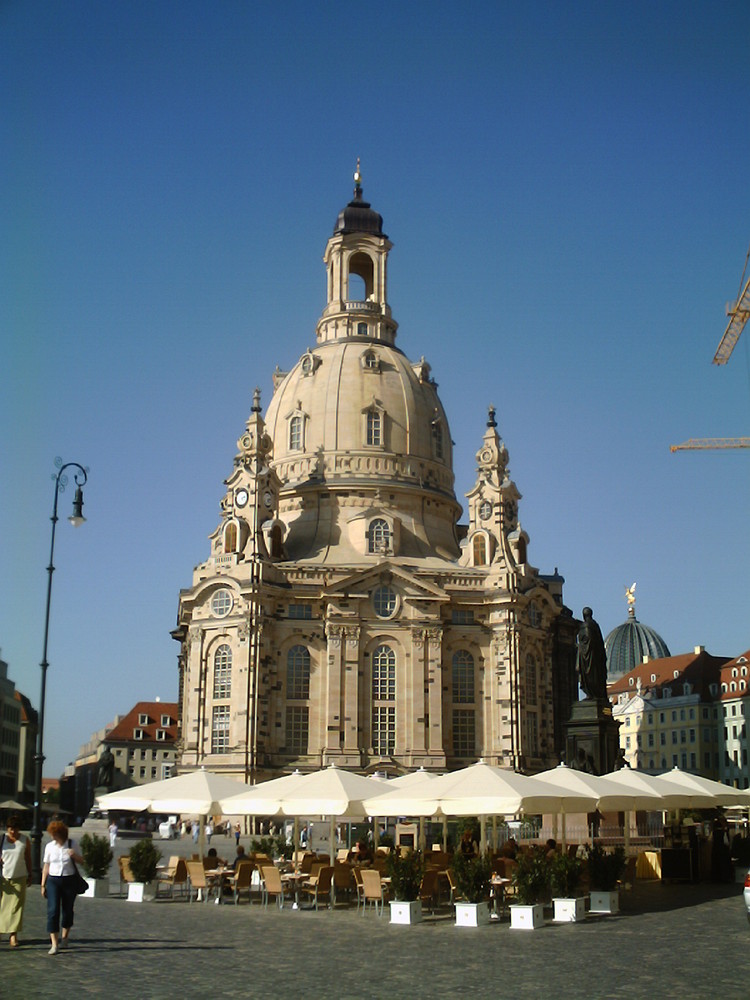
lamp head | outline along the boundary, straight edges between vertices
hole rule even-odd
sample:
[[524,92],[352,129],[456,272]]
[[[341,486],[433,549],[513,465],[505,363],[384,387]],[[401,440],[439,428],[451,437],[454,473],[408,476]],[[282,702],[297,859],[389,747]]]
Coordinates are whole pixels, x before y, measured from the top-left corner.
[[78,527],[83,524],[86,520],[82,513],[83,501],[83,494],[82,489],[79,485],[76,490],[73,506],[73,513],[68,519],[71,524],[75,527]]

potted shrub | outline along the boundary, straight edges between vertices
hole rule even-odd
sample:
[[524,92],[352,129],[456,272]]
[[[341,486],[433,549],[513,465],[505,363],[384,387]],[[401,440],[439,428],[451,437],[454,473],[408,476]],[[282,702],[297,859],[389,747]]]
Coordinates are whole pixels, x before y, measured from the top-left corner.
[[583,863],[581,859],[563,854],[554,855],[550,861],[550,882],[553,896],[554,918],[555,922],[574,922],[584,919],[586,914],[584,898],[578,892],[583,872]]
[[606,913],[613,914],[619,912],[619,894],[616,888],[618,881],[625,870],[625,852],[622,846],[615,847],[611,852],[606,851],[601,844],[597,843],[587,850],[587,860],[591,890],[590,897],[590,913]]
[[113,856],[109,843],[108,838],[86,833],[82,837],[80,843],[80,852],[83,859],[84,876],[89,885],[89,889],[82,895],[91,898],[107,897],[109,892],[109,866]]
[[548,898],[550,881],[550,861],[547,856],[546,849],[536,848],[528,852],[520,854],[516,857],[517,865],[513,874],[513,882],[515,886],[518,902],[510,906],[511,922],[511,929],[533,930],[544,925],[544,916],[543,901]]
[[155,899],[156,890],[153,884],[157,873],[157,866],[161,857],[161,853],[150,838],[144,838],[133,845],[129,856],[130,868],[134,878],[134,882],[128,884],[128,901],[145,901]]
[[386,870],[391,879],[391,891],[393,898],[390,903],[391,923],[411,924],[422,921],[422,908],[419,896],[424,868],[422,856],[419,851],[410,851],[402,855],[396,851],[391,851],[387,861]]
[[458,852],[454,857],[451,866],[455,879],[458,893],[463,899],[455,902],[456,926],[478,926],[490,923],[489,902],[489,893],[492,870],[489,858],[483,855],[476,857]]

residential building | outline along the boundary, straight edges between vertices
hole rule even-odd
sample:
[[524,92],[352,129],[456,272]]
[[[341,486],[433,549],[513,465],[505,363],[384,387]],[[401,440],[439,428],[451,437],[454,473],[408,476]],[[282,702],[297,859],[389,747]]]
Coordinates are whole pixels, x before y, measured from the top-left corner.
[[16,689],[15,684],[8,676],[8,664],[0,658],[0,799],[11,799],[30,804],[33,800],[35,772],[34,761],[38,724],[37,714],[28,698]]
[[608,686],[614,717],[620,724],[620,744],[629,766],[658,773],[676,767],[715,779],[720,777],[723,742],[719,737],[720,677],[726,658],[711,656],[700,645],[691,653],[655,659],[646,658],[641,664]]
[[748,763],[747,719],[750,715],[750,692],[748,688],[748,669],[750,662],[750,649],[724,664],[720,674],[718,699],[719,775],[719,780],[738,788],[750,788],[750,767]]

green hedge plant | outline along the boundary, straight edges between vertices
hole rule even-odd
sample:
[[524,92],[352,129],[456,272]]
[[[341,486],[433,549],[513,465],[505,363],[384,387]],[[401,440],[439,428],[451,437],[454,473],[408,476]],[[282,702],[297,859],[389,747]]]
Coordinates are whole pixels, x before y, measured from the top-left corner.
[[616,847],[611,851],[606,851],[601,844],[597,843],[587,849],[587,860],[591,890],[595,891],[608,892],[615,890],[617,884],[625,869],[626,862],[624,849],[621,845]]
[[102,879],[108,876],[109,866],[114,856],[107,838],[87,833],[82,836],[80,843],[80,850],[86,875],[94,879]]
[[131,849],[129,857],[130,867],[134,880],[140,883],[151,883],[156,877],[158,863],[161,858],[161,853],[150,838],[145,838],[136,842]]
[[387,873],[391,878],[391,887],[395,901],[413,901],[418,899],[424,870],[423,858],[421,852],[410,850],[402,856],[398,850],[392,850],[388,857],[386,867]]
[[471,903],[479,903],[489,899],[490,882],[492,873],[491,862],[485,854],[477,857],[460,853],[455,853],[451,866],[459,893],[467,901]]
[[531,905],[546,901],[549,893],[551,874],[551,862],[547,855],[546,849],[537,847],[528,852],[521,853],[516,857],[517,864],[513,873],[513,883],[516,888],[518,902],[525,905]]

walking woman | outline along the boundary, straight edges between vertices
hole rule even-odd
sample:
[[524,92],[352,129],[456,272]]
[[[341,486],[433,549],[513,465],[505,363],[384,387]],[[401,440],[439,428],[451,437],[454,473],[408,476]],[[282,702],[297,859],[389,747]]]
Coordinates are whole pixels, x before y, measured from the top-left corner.
[[5,834],[0,837],[2,864],[0,872],[0,934],[9,933],[9,946],[14,948],[18,946],[18,933],[23,928],[23,913],[27,888],[31,873],[31,853],[29,840],[21,835],[19,817],[13,813],[7,821]]
[[[74,905],[76,894],[74,875],[75,871],[75,863],[82,863],[83,859],[75,850],[75,842],[69,839],[67,826],[62,821],[51,821],[47,831],[53,839],[45,847],[41,880],[41,893],[47,900],[47,929],[51,940],[50,955],[56,955],[58,950],[67,946],[70,931],[74,921]],[[59,935],[62,914],[62,936]]]

